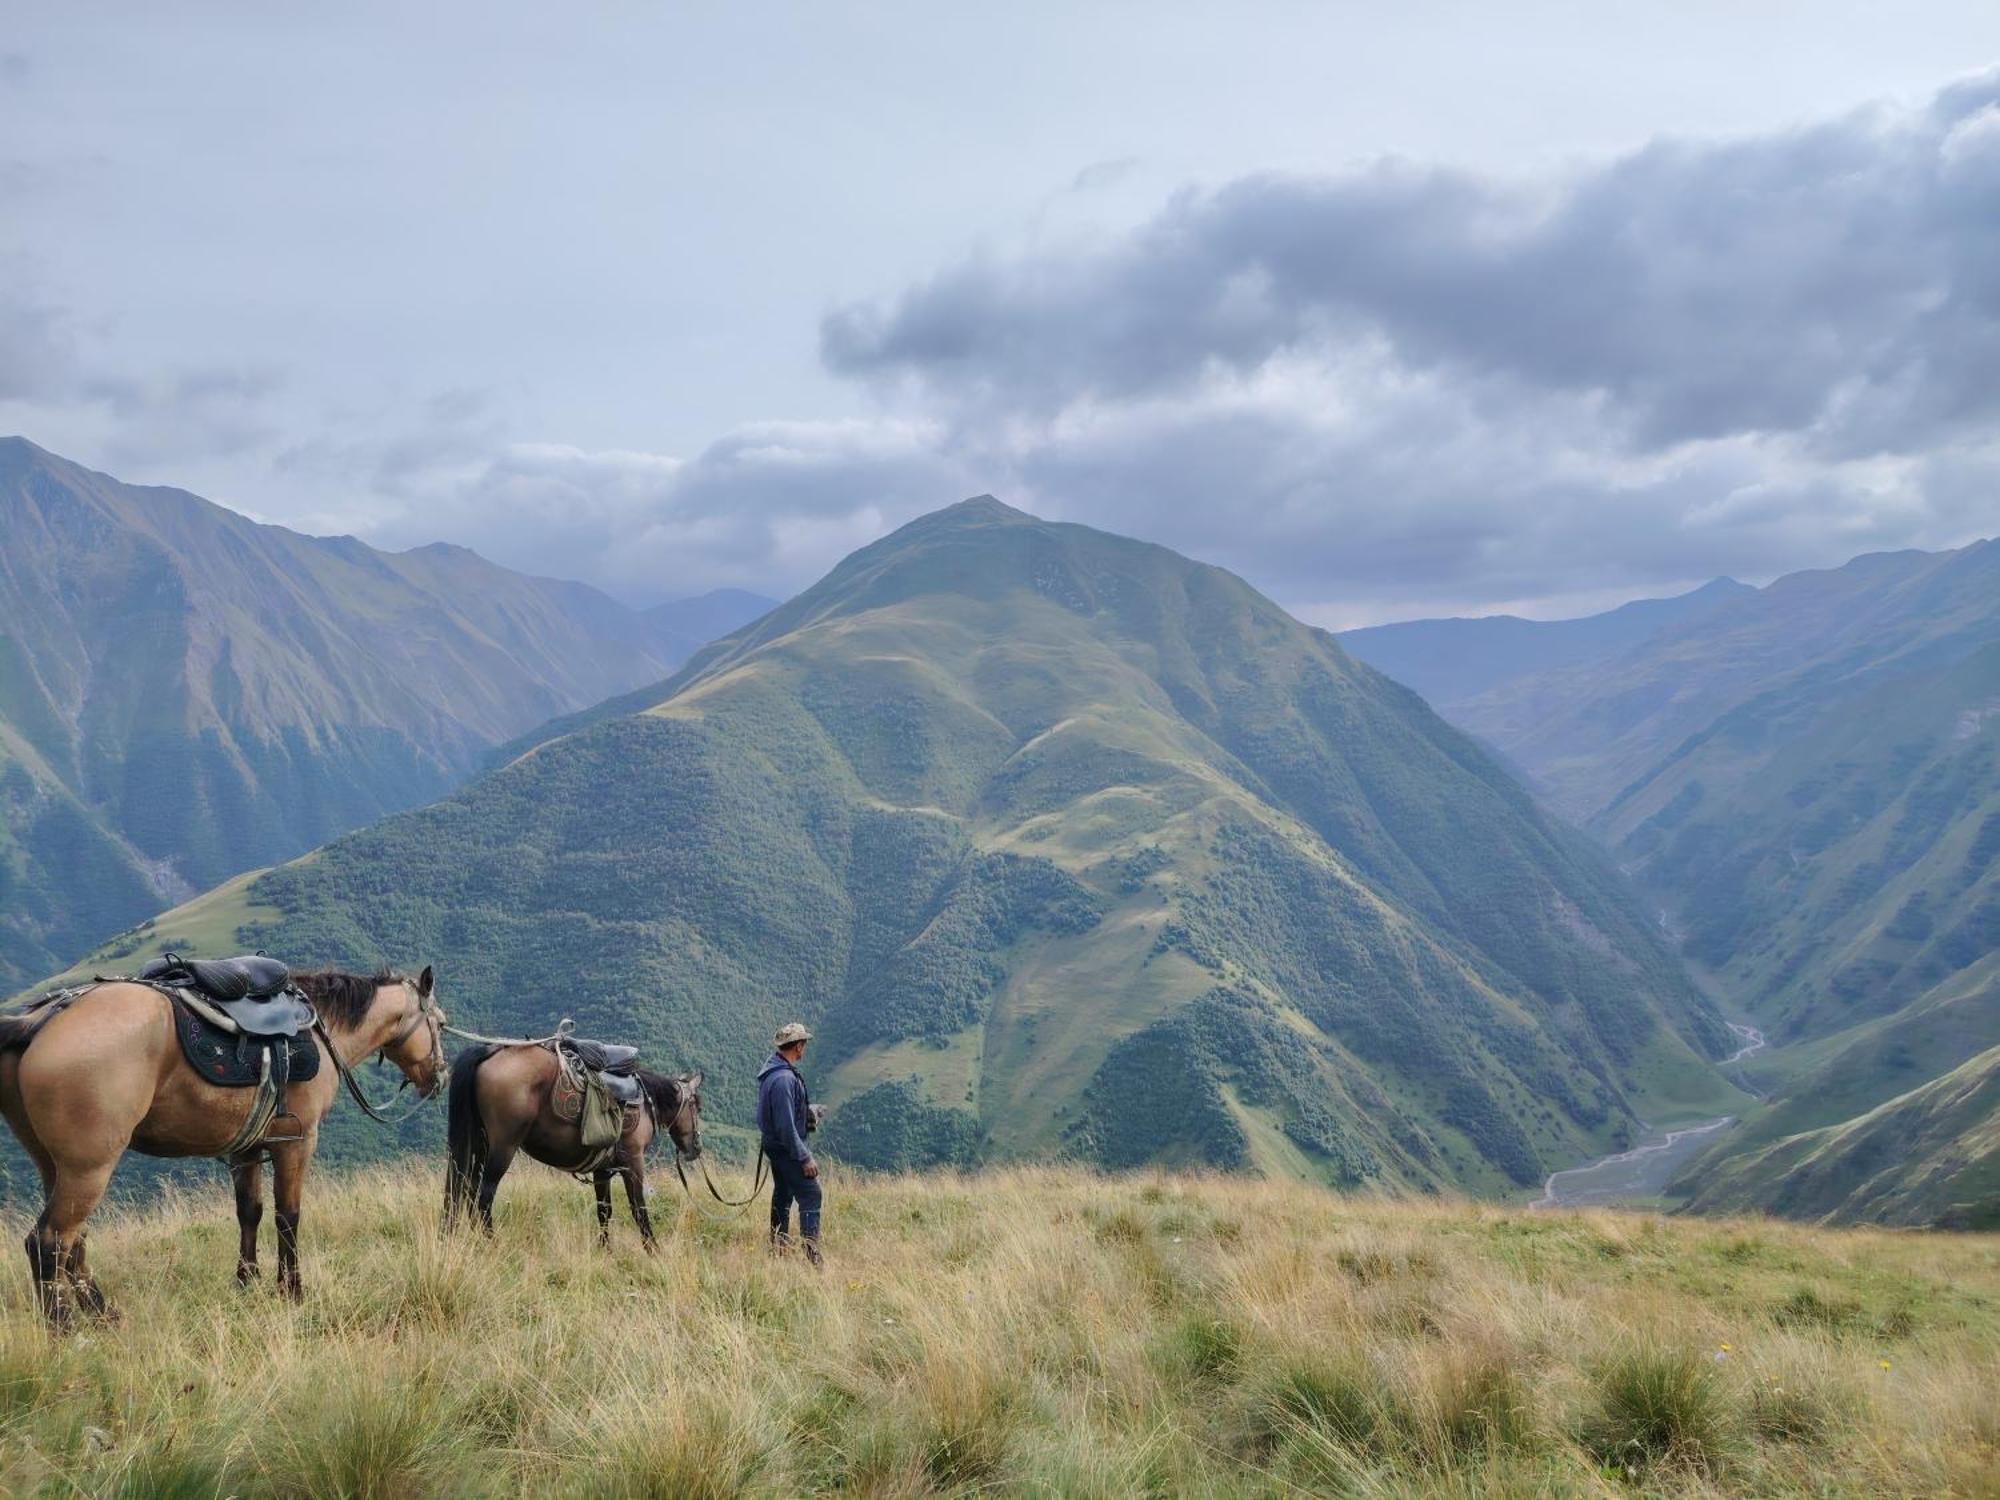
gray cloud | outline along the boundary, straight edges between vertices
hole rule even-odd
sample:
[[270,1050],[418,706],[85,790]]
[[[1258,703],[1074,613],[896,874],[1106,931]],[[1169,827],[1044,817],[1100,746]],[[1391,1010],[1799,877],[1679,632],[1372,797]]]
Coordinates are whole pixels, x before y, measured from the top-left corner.
[[112,434],[102,446],[103,462],[132,463],[246,453],[268,444],[277,434],[266,407],[285,384],[284,372],[270,367],[168,366],[145,380],[105,370],[101,352],[91,347],[78,317],[43,290],[39,266],[25,256],[0,254],[0,402],[18,404],[26,415],[63,410],[106,421]]
[[[1599,449],[1595,404],[1582,397],[1496,404],[1445,379],[1406,379],[1349,368],[1336,376],[1295,371],[1261,389],[1097,408],[1088,420],[1052,423],[1008,459],[1017,495],[1100,526],[1166,540],[1186,552],[1230,566],[1289,603],[1341,621],[1369,617],[1383,607],[1527,600],[1585,589],[1633,594],[1726,572],[1754,578],[1887,546],[1951,542],[1967,517],[1926,500],[1914,515],[1905,501],[1925,483],[1907,460],[1865,471],[1801,461],[1768,439],[1736,439],[1685,446],[1670,455],[1636,460]],[[1992,461],[1966,462],[1970,474],[2000,475]]]
[[[1084,69],[1067,118],[1041,100],[931,142],[919,125],[966,102],[955,84],[920,109],[829,132],[739,131],[744,85],[693,66],[687,107],[659,117],[653,60],[607,94],[605,67],[697,52],[623,47],[591,68],[455,77],[488,54],[345,45],[301,51],[285,28],[252,42],[236,21],[197,36],[176,22],[123,54],[57,36],[15,71],[0,194],[36,201],[0,230],[0,422],[136,479],[186,484],[268,519],[403,546],[447,537],[527,570],[584,578],[640,603],[727,583],[781,593],[908,517],[982,490],[1041,512],[1153,538],[1228,567],[1324,622],[1661,589],[1724,571],[1754,578],[1883,546],[1949,546],[2000,524],[2000,73],[1964,81],[1919,103],[1718,141],[1666,140],[1541,178],[1397,160],[1316,177],[1244,168],[1398,140],[1441,160],[1515,163],[1642,139],[1660,101],[1634,103],[1616,129],[1580,136],[1556,113],[1487,150],[1494,119],[1534,93],[1514,71],[1474,102],[1413,73],[1339,129],[1301,128],[1330,92],[1319,58],[1296,79],[1293,112],[1253,110],[1227,88],[1199,120],[1134,70],[1141,113],[1107,107],[1105,69]],[[1720,111],[1703,60],[1679,118],[1707,125],[1825,110],[1826,89],[1772,104],[1767,69],[1737,86],[1759,109]],[[824,54],[801,50],[785,117],[823,124]],[[943,268],[870,300],[815,318],[881,265]],[[42,95],[103,67],[107,108],[58,117]],[[278,45],[317,62],[266,96],[240,92]],[[894,89],[839,84],[840,106],[902,99],[901,83],[939,75],[893,62]],[[130,242],[101,233],[105,206],[179,231]],[[1218,176],[1155,207],[1149,183],[1199,169]],[[1903,87],[1870,53],[1837,86]],[[214,67],[214,110],[184,106],[201,67]],[[952,260],[968,234],[1021,248]],[[819,411],[843,421],[740,421],[742,414]],[[1928,34],[1899,20],[1853,51]],[[61,273],[59,298],[4,256]],[[1211,155],[1235,123],[1279,125]],[[1546,35],[1571,36],[1574,8],[1555,8]],[[481,111],[498,90],[541,107]],[[1269,48],[1244,42],[1262,90]],[[1739,7],[1704,34],[1743,35]]]
[[728,585],[784,591],[803,587],[840,556],[966,489],[968,474],[939,449],[937,433],[924,425],[886,421],[747,424],[688,460],[640,451],[594,451],[547,443],[496,443],[448,428],[411,432],[398,446],[394,472],[376,450],[293,455],[296,463],[355,464],[379,489],[393,483],[399,502],[367,532],[386,545],[414,545],[444,534],[468,542],[498,561],[532,572],[584,578],[640,604]]
[[1030,504],[1156,538],[1226,564],[1323,617],[1367,618],[1374,609],[1664,587],[1726,571],[1754,578],[1886,546],[1949,546],[2000,524],[2000,71],[1946,88],[1916,111],[1873,110],[1777,135],[1714,143],[1660,142],[1552,184],[1505,183],[1469,173],[1388,163],[1334,178],[1259,176],[1180,196],[1128,235],[1079,249],[964,261],[885,301],[849,305],[823,320],[820,343],[827,367],[943,424],[963,465]]
[[1718,144],[1659,143],[1551,187],[1507,184],[1465,173],[1390,163],[1338,178],[1255,177],[1182,197],[1124,241],[1085,252],[960,264],[889,302],[847,306],[822,325],[823,357],[841,374],[913,385],[935,398],[1048,412],[1081,401],[1114,401],[1189,389],[1218,372],[1250,373],[1282,356],[1381,339],[1401,367],[1552,392],[1597,394],[1629,443],[1643,450],[1746,433],[1803,433],[1838,450],[1908,451],[2000,412],[2000,167],[2000,72],[1948,88],[1915,114],[1864,113],[1789,134]]
[[66,389],[74,377],[74,353],[67,319],[60,308],[38,291],[31,269],[18,257],[0,255],[0,401],[35,398]]
[[90,376],[78,381],[75,392],[82,401],[101,405],[114,421],[105,454],[113,464],[159,464],[182,459],[228,457],[264,448],[281,434],[268,405],[286,386],[285,372],[270,368],[207,367],[171,370],[145,382],[120,376]]
[[689,457],[521,441],[486,393],[445,393],[389,435],[291,450],[286,463],[377,497],[366,534],[397,544],[451,534],[512,565],[587,578],[637,601],[729,583],[778,591],[804,585],[847,550],[924,509],[985,489],[1042,512],[1156,539],[1232,568],[1309,615],[1334,624],[1411,611],[1669,588],[1724,572],[1755,578],[1890,546],[1948,546],[1996,526],[2000,368],[2000,74],[1947,89],[1914,113],[1867,112],[1778,136],[1712,144],[1659,143],[1552,185],[1499,184],[1470,174],[1389,164],[1335,179],[1251,178],[1179,197],[1134,230],[1082,250],[983,258],[947,269],[887,302],[846,307],[821,327],[827,366],[881,393],[877,415],[848,421],[746,423]]

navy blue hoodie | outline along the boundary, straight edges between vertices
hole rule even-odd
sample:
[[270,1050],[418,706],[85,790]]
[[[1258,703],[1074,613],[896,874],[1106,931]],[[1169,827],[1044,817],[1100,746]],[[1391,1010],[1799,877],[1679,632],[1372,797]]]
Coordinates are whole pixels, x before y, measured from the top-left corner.
[[790,1062],[775,1052],[756,1076],[759,1086],[757,1118],[764,1149],[773,1159],[803,1164],[813,1159],[806,1141],[808,1095],[802,1078]]

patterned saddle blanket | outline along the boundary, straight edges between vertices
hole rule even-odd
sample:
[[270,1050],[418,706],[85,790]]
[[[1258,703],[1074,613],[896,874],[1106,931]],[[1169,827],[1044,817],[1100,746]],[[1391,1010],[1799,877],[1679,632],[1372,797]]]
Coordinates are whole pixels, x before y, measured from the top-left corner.
[[318,1075],[322,1056],[309,1029],[293,1035],[230,1034],[177,996],[170,995],[177,1039],[190,1066],[207,1082],[222,1087],[251,1087],[263,1082],[267,1072],[265,1057],[269,1055],[268,1074],[283,1084],[309,1081]]

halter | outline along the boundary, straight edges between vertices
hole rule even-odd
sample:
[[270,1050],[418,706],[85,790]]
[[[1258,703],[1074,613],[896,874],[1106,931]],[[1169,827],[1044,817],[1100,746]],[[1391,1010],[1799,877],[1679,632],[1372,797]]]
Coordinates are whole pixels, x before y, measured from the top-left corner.
[[[442,1077],[446,1066],[443,1042],[443,1019],[433,991],[430,995],[417,994],[416,1010],[396,1032],[370,1053],[379,1063],[389,1050],[401,1044],[426,1020],[433,1025],[431,1060],[435,1074]],[[421,1098],[399,1116],[392,1116],[368,1100],[350,1066],[342,1057],[322,1023],[316,1019],[314,1025],[342,1081],[363,1112],[378,1123],[397,1125],[410,1118],[426,1104],[441,1096],[439,1089]],[[414,984],[407,977],[399,979],[407,992],[416,993]],[[396,1090],[398,1095],[410,1084],[406,1073]]]
[[[680,1079],[670,1079],[681,1098],[672,1117],[667,1121],[666,1129],[675,1151],[677,1164],[683,1156],[675,1131],[683,1122],[689,1111],[698,1105],[698,1096],[696,1090],[688,1086]],[[649,1104],[651,1096],[647,1095]]]
[[[710,1172],[706,1152],[698,1156],[702,1178],[712,1198],[727,1209],[740,1211],[759,1198],[765,1180],[766,1158],[760,1144],[749,1195],[741,1199],[727,1198],[717,1187]],[[681,1102],[668,1126],[671,1141],[673,1128],[698,1101],[696,1091],[685,1087],[681,1080],[670,1080],[683,1090]],[[677,1141],[673,1141],[675,1150],[674,1163],[677,1176],[691,1203],[698,1209],[708,1210],[694,1195]]]
[[[441,1074],[446,1066],[443,1041],[444,1022],[433,991],[430,995],[419,994],[417,1008],[396,1033],[375,1050],[374,1056],[379,1059],[406,1040],[425,1020],[433,1024],[431,1061]],[[402,982],[406,988],[413,988],[411,982],[405,977]]]

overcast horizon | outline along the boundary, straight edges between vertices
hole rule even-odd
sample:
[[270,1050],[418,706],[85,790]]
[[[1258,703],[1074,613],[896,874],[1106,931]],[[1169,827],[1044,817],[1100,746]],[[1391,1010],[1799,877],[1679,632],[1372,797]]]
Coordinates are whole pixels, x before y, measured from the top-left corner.
[[124,480],[180,486],[259,519],[397,548],[449,540],[522,570],[585,580],[639,605],[731,586],[782,597],[914,515],[983,491],[1035,513],[1144,537],[1237,572],[1304,618],[1329,627],[1447,614],[1575,615],[1732,576],[1752,583],[1871,551],[1959,546],[2000,528],[2000,11],[1973,4],[1585,8],[1546,2],[1471,12],[1459,8],[1028,6],[999,17],[906,4],[686,16],[629,7],[436,6],[415,23],[384,3],[318,13],[109,6],[16,17],[0,61],[0,428]]

